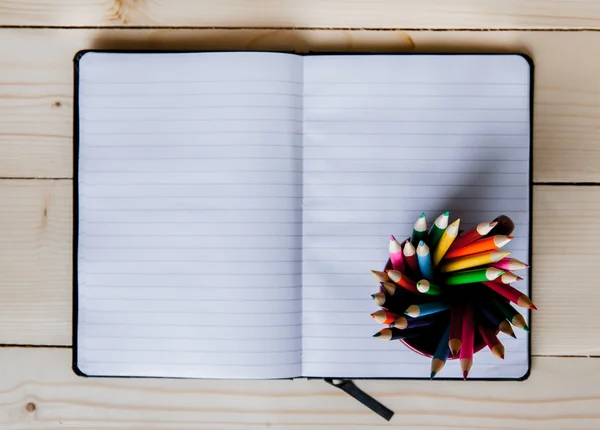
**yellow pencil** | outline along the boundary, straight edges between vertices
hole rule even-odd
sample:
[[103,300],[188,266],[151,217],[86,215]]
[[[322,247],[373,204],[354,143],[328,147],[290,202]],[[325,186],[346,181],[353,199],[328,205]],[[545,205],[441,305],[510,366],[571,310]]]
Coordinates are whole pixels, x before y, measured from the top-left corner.
[[450,247],[457,236],[459,231],[460,219],[455,220],[443,233],[434,250],[433,255],[432,262],[434,267],[438,265]]
[[496,262],[510,255],[510,252],[496,251],[491,251],[450,260],[441,266],[441,271],[445,273],[458,271],[488,264]]

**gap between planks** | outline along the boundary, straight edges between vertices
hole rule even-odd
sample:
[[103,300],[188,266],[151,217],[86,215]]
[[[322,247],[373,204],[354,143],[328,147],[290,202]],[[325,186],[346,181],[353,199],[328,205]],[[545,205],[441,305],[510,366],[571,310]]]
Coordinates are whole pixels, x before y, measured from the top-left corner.
[[224,30],[231,31],[264,30],[271,31],[275,30],[288,31],[365,31],[373,32],[375,31],[384,32],[409,31],[436,32],[512,32],[516,31],[523,32],[600,32],[600,28],[589,27],[573,28],[568,27],[560,28],[521,28],[517,27],[511,28],[429,28],[425,27],[421,28],[403,27],[321,27],[317,26],[313,27],[307,26],[290,27],[266,26],[250,26],[246,27],[232,26],[68,26],[36,25],[0,25],[0,29],[47,29],[70,30],[109,30],[113,29],[120,30]]

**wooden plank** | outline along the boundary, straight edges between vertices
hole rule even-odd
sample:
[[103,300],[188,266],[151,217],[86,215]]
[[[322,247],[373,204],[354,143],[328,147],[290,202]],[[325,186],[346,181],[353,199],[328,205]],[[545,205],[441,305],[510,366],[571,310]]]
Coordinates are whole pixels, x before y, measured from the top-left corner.
[[71,193],[71,181],[49,180],[42,181],[4,180],[0,182],[0,198],[4,203],[0,208],[0,247],[2,254],[0,261],[0,272],[2,276],[0,283],[0,343],[41,344],[70,344],[71,318],[71,240],[72,236]]
[[[71,304],[72,284],[71,243],[72,221],[70,196],[72,183],[68,180],[48,181],[0,180],[1,201],[12,202],[0,209],[0,249],[4,250],[0,264],[2,276],[0,284],[0,343],[16,344],[71,345]],[[533,353],[537,355],[600,355],[600,327],[598,323],[597,302],[593,299],[600,274],[600,265],[594,263],[600,256],[600,228],[594,222],[600,210],[600,187],[567,187],[535,186],[534,199],[534,231],[533,290],[536,304],[541,309],[534,314]],[[557,244],[557,238],[568,238],[568,242]]]
[[533,316],[533,353],[547,355],[591,355],[600,356],[600,335],[598,307],[597,281],[600,277],[600,247],[600,229],[596,220],[600,211],[600,187],[560,187],[538,186],[534,188],[533,252],[533,293],[535,302],[539,309]]
[[273,50],[364,52],[523,52],[532,56],[536,64],[534,139],[534,181],[600,182],[600,134],[596,131],[600,118],[600,61],[600,32],[559,33],[555,32],[424,32],[248,30],[237,31],[145,30],[62,30],[4,29],[0,32],[0,56],[4,59],[0,92],[0,167],[3,177],[72,177],[72,58],[78,50],[86,48],[122,49]]
[[597,370],[600,359],[574,358],[536,358],[530,378],[524,382],[482,382],[474,383],[389,380],[357,381],[359,386],[397,413],[389,424],[346,394],[320,380],[242,381],[106,378],[79,378],[70,370],[71,350],[45,349],[1,348],[0,360],[8,371],[0,379],[0,397],[3,407],[0,411],[0,426],[7,430],[71,428],[78,429],[244,429],[272,428],[281,429],[358,429],[386,427],[430,429],[515,429],[596,429],[600,427],[600,374]]
[[597,27],[600,23],[600,7],[595,0],[572,1],[568,0],[494,0],[482,2],[477,0],[457,0],[450,2],[439,0],[380,0],[376,2],[365,0],[356,0],[349,2],[342,0],[290,0],[286,1],[263,0],[258,3],[241,0],[223,0],[216,2],[208,0],[188,1],[184,0],[140,2],[135,0],[74,2],[70,3],[39,0],[1,0],[0,5],[0,25],[85,26],[187,26],[282,27],[432,28],[584,28]]

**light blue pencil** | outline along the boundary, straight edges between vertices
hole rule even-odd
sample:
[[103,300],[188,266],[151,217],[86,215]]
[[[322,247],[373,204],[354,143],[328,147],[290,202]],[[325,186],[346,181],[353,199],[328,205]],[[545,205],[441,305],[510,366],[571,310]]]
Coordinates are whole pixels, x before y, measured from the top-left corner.
[[423,277],[428,280],[433,280],[433,270],[431,258],[430,250],[426,243],[421,240],[418,246],[416,251],[419,268]]

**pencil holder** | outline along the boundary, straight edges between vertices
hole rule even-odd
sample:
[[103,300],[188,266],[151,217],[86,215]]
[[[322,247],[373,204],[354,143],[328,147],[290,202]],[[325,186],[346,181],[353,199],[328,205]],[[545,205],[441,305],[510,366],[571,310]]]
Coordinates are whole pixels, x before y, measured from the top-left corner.
[[380,291],[371,296],[382,309],[371,314],[376,321],[390,326],[375,333],[374,337],[389,341],[398,340],[414,352],[432,358],[431,378],[440,372],[448,359],[459,359],[465,380],[473,364],[473,355],[487,346],[500,359],[504,359],[504,348],[498,337],[499,332],[515,337],[511,324],[529,332],[524,318],[510,303],[530,309],[536,309],[530,299],[509,284],[522,279],[511,271],[529,268],[526,264],[509,257],[510,252],[502,248],[513,239],[510,235],[515,225],[509,217],[502,215],[491,222],[483,222],[465,231],[459,231],[460,219],[448,225],[449,212],[445,212],[436,219],[429,230],[423,213],[415,223],[412,234],[402,244],[391,235],[389,246],[390,256],[382,271],[373,270],[372,274],[379,283]]

